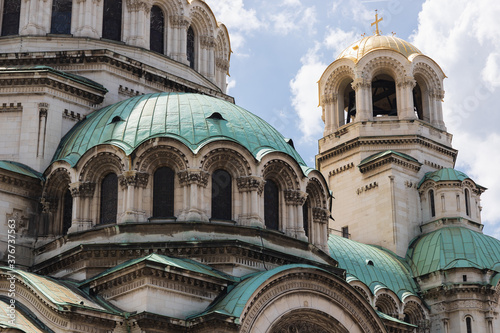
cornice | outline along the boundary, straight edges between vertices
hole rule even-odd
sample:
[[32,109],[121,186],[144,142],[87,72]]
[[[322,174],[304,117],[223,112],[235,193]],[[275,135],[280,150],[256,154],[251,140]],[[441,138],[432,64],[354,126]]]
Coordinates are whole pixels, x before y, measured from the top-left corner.
[[327,151],[320,154],[317,160],[319,162],[332,158],[357,148],[368,146],[378,146],[382,145],[387,146],[416,145],[432,149],[440,153],[451,157],[455,160],[458,153],[455,149],[446,147],[431,140],[418,135],[414,135],[412,136],[386,137],[359,137],[348,141],[330,149]]
[[399,165],[416,173],[421,169],[421,163],[409,161],[405,159],[394,154],[391,154],[378,159],[377,159],[359,167],[360,172],[363,173],[376,169],[384,165],[389,164],[394,164]]

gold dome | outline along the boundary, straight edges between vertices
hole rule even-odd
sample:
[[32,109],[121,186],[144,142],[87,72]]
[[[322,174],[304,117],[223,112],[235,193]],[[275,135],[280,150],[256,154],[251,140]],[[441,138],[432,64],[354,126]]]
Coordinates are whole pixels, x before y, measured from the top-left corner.
[[351,59],[355,62],[358,62],[363,56],[374,50],[382,50],[386,49],[395,51],[401,54],[407,58],[413,54],[421,54],[421,52],[413,45],[402,39],[392,36],[373,35],[365,37],[352,44],[342,52],[336,59],[347,58]]

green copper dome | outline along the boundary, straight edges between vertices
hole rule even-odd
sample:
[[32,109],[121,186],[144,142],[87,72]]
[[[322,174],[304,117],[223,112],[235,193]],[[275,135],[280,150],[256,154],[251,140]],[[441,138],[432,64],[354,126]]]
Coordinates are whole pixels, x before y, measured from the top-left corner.
[[464,227],[445,227],[420,237],[413,241],[407,253],[407,257],[411,265],[412,270],[415,276],[422,276],[437,271],[441,271],[456,268],[467,268],[488,269],[500,272],[500,241],[494,238]]
[[[468,176],[462,172],[452,168],[445,168],[432,172],[427,172],[424,176],[419,183],[418,187],[420,187],[425,181],[429,180],[433,180],[434,182],[445,181],[458,181],[462,182],[466,179],[473,180]],[[477,184],[476,183],[476,187],[484,189],[485,188]]]
[[54,156],[53,161],[64,160],[74,166],[85,152],[98,145],[107,144],[117,146],[129,155],[142,143],[152,138],[159,137],[168,137],[176,139],[183,143],[195,153],[202,147],[208,143],[220,140],[228,140],[238,143],[243,146],[259,160],[267,153],[275,151],[282,152],[291,156],[300,164],[303,170],[307,169],[305,163],[296,151],[277,130],[260,118],[246,110],[231,103],[212,97],[196,94],[172,93],[156,93],[134,97],[106,107],[89,115],[86,119],[75,126],[62,140]]

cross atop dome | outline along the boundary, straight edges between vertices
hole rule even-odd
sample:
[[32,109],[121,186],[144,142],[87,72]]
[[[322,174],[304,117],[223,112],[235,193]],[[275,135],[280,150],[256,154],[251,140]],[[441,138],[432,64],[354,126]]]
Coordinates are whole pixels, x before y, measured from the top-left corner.
[[381,31],[379,29],[379,25],[378,27],[379,21],[380,23],[383,19],[382,16],[379,20],[377,10],[375,10],[376,14],[375,15],[375,22],[371,23],[371,26],[376,25],[375,35],[380,35]]

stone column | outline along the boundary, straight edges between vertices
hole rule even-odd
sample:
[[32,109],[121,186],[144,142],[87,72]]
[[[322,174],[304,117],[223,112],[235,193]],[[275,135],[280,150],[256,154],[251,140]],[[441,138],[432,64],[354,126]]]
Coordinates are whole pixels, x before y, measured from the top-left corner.
[[[118,177],[119,183],[123,191],[123,202],[124,212],[120,218],[120,223],[131,222],[140,222],[146,220],[145,212],[142,209],[142,200],[138,195],[142,188],[147,187],[149,174],[139,172],[134,170],[124,172]],[[139,203],[141,203],[141,207],[139,207]]]
[[171,43],[172,47],[169,53],[170,57],[179,62],[189,65],[186,52],[187,50],[187,30],[189,26],[189,21],[185,17],[178,15],[171,15],[169,19],[172,30],[172,41]]
[[352,82],[351,86],[355,92],[356,106],[356,117],[355,121],[367,121],[372,119],[372,110],[371,87],[371,83],[362,78],[357,78]]
[[259,201],[262,196],[265,182],[261,177],[251,176],[244,176],[236,179],[238,189],[243,195],[244,201],[242,209],[242,213],[238,218],[239,224],[249,226],[264,227],[264,219],[259,213]]
[[93,224],[91,216],[91,207],[92,199],[94,195],[96,184],[89,182],[76,182],[69,185],[71,193],[73,198],[72,219],[72,224],[67,233],[75,232],[84,231],[92,228]]
[[302,207],[305,202],[307,198],[307,193],[303,192],[299,190],[285,190],[284,194],[285,196],[285,202],[287,206],[288,212],[288,221],[284,221],[284,229],[286,234],[291,237],[306,241],[308,240],[303,227],[303,216]]
[[413,89],[416,84],[416,82],[413,77],[407,76],[401,81],[397,84],[399,95],[397,97],[398,119],[416,119],[414,110],[413,93]]
[[430,93],[431,104],[432,105],[431,118],[431,124],[443,130],[447,130],[443,120],[442,101],[444,98],[444,91],[442,90],[435,90]]
[[331,133],[339,127],[339,122],[337,102],[338,98],[337,99],[337,94],[328,94],[323,96],[322,103],[325,111],[324,122],[325,122],[324,137]]
[[129,20],[129,24],[125,24],[124,33],[124,41],[128,44],[144,48],[149,48],[149,38],[150,34],[149,27],[149,18],[152,5],[146,1],[140,0],[127,0],[126,3],[127,12]]
[[21,1],[20,26],[20,35],[44,35],[50,32],[51,17],[51,13],[52,7],[47,5],[47,0],[34,0],[30,1]]
[[312,221],[314,228],[315,232],[313,238],[313,239],[309,241],[319,248],[328,253],[327,238],[328,240],[328,221],[330,213],[327,209],[319,207],[312,207]]
[[186,204],[183,209],[177,220],[180,221],[199,221],[208,222],[209,218],[205,209],[203,209],[204,205],[203,193],[207,186],[209,177],[208,173],[200,169],[188,169],[178,173],[179,181],[181,187],[185,187],[184,194],[184,201]]

